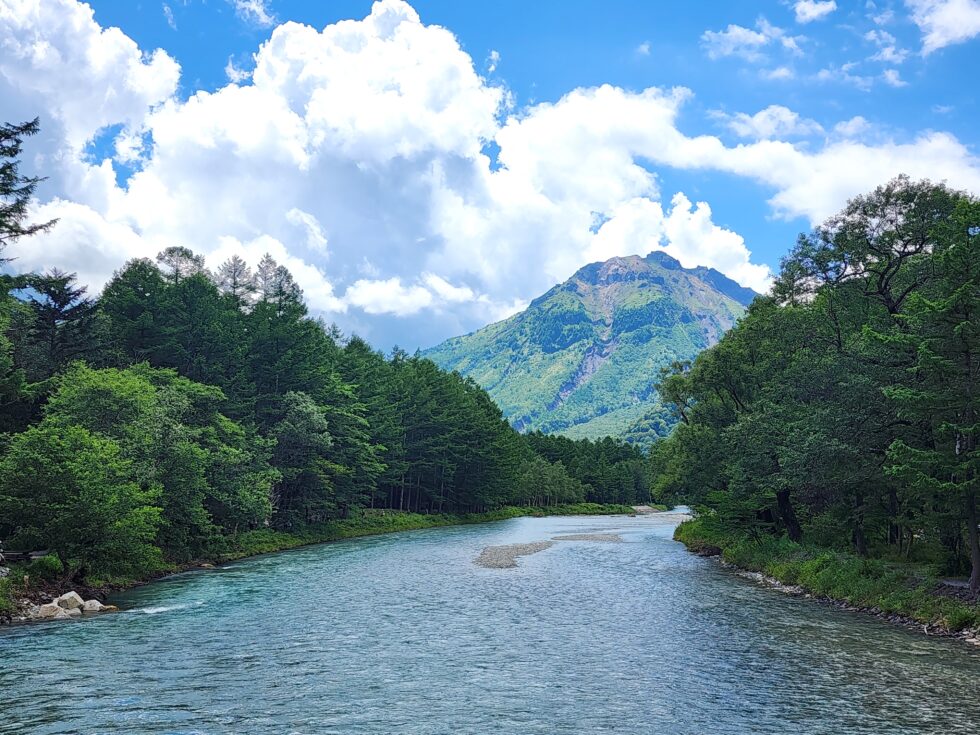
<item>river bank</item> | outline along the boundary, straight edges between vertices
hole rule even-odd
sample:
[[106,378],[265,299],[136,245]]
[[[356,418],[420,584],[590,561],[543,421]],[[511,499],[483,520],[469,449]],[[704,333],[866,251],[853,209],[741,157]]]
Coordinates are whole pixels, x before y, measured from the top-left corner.
[[215,565],[259,555],[347,539],[406,531],[457,525],[484,523],[521,517],[634,514],[633,506],[613,504],[578,503],[548,507],[521,507],[509,506],[482,513],[458,514],[424,514],[378,509],[361,509],[356,516],[332,521],[295,532],[266,529],[253,530],[223,539],[222,544],[207,556],[180,564],[168,564],[143,577],[131,579],[116,579],[94,583],[65,576],[56,557],[45,557],[28,564],[11,565],[7,578],[0,579],[0,624],[30,621],[29,610],[65,592],[76,591],[86,598],[93,598],[104,601],[108,594],[141,585],[171,574]]
[[784,538],[766,538],[757,540],[718,533],[707,527],[702,519],[692,519],[679,525],[674,532],[674,539],[684,544],[691,552],[708,557],[717,557],[737,573],[784,592],[801,595],[845,609],[872,615],[888,622],[916,629],[929,635],[957,637],[980,647],[980,603],[963,598],[951,589],[944,589],[939,579],[920,566],[888,563],[828,549],[797,544]]

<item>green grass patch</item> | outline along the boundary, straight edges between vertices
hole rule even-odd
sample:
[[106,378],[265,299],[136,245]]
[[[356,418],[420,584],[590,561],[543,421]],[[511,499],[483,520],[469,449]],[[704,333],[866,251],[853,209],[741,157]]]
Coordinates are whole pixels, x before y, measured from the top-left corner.
[[49,555],[33,560],[24,566],[23,571],[32,581],[48,582],[57,580],[63,576],[65,571],[61,561],[54,553]]
[[742,568],[763,573],[786,584],[797,585],[814,595],[846,602],[852,605],[907,617],[922,623],[938,626],[951,632],[980,626],[980,606],[936,593],[938,579],[924,566],[913,564],[896,564],[815,546],[797,544],[784,537],[764,537],[756,539],[728,534],[713,528],[703,517],[681,523],[673,537],[695,552],[710,547],[719,549],[727,561]]
[[14,600],[14,586],[12,578],[9,576],[0,580],[0,616],[14,614],[16,607]]

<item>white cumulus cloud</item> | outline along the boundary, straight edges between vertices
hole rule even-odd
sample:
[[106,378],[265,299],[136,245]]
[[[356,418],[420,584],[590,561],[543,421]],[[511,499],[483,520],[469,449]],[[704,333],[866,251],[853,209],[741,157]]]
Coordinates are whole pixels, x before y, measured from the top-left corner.
[[[168,245],[183,244],[206,256],[211,267],[236,253],[254,266],[266,251],[292,271],[313,309],[383,345],[410,338],[424,345],[508,315],[590,260],[663,249],[687,265],[707,265],[760,290],[770,281],[769,268],[754,261],[744,237],[716,220],[710,205],[672,189],[662,193],[658,170],[725,172],[768,189],[773,215],[818,222],[856,195],[902,172],[980,191],[980,167],[973,153],[950,133],[927,132],[899,141],[862,142],[858,124],[849,120],[826,139],[794,143],[791,136],[817,134],[819,126],[781,105],[724,119],[746,140],[729,146],[717,136],[687,134],[678,119],[694,92],[684,88],[624,89],[608,85],[571,90],[559,99],[514,110],[505,89],[486,80],[449,30],[425,24],[403,0],[380,0],[366,17],[317,28],[289,22],[278,25],[255,51],[253,77],[181,98],[179,65],[164,51],[144,50],[119,30],[100,28],[89,7],[71,0],[0,0],[0,99],[10,120],[42,118],[42,134],[29,142],[24,165],[49,179],[39,190],[38,219],[62,218],[52,231],[10,248],[18,270],[62,266],[97,290],[128,257],[151,257]],[[760,47],[794,53],[796,40],[760,19],[752,33],[767,39]],[[138,164],[124,184],[116,178],[121,163]],[[91,152],[95,140],[104,142],[102,159]]]
[[229,0],[235,9],[236,13],[239,17],[247,22],[254,24],[260,27],[269,27],[275,24],[276,18],[269,8],[266,0]]
[[802,117],[796,112],[780,105],[772,105],[752,115],[740,112],[733,115],[718,111],[712,115],[722,121],[737,135],[744,138],[764,139],[806,136],[823,133],[823,128],[815,121]]
[[837,5],[835,0],[797,0],[793,6],[796,22],[804,24],[819,20],[825,18],[837,9]]
[[801,36],[793,36],[781,28],[772,24],[762,16],[757,21],[755,30],[732,23],[722,31],[705,31],[701,37],[701,42],[709,58],[718,59],[731,56],[740,57],[751,62],[762,62],[768,57],[764,50],[773,45],[793,55],[799,56],[803,54],[800,43],[805,39]]
[[970,40],[980,34],[980,0],[904,0],[911,11],[911,18],[923,33],[923,54],[927,55],[945,47]]

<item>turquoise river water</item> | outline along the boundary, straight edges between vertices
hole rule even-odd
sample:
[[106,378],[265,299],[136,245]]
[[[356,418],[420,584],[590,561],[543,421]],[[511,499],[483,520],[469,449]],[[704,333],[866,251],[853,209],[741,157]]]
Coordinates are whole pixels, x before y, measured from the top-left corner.
[[[980,734],[980,652],[960,642],[923,636],[864,616],[765,589],[683,549],[671,540],[676,514],[640,517],[559,517],[427,530],[361,539],[259,557],[219,569],[178,575],[116,597],[123,611],[78,621],[17,626],[0,630],[0,733],[34,734],[77,733],[284,733],[539,734],[582,733],[714,734],[772,733],[901,735],[905,733]],[[472,563],[485,546],[546,540],[557,534],[619,532],[625,543],[562,541],[508,569],[484,569]]]

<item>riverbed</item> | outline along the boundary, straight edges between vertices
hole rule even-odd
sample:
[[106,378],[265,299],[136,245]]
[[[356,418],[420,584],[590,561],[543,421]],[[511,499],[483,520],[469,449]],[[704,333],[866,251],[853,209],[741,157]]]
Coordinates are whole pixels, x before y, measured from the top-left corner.
[[[310,733],[510,734],[607,733],[696,734],[787,733],[975,735],[980,729],[980,652],[954,640],[929,638],[880,621],[761,587],[687,551],[670,537],[679,516],[667,513],[647,516],[523,518],[489,524],[431,529],[328,544],[246,560],[220,569],[181,574],[115,597],[122,611],[84,620],[0,629],[0,733],[51,735],[58,733]],[[573,536],[516,559],[515,568],[485,568],[474,563],[486,547],[547,542],[558,536]],[[588,541],[590,534],[616,534],[622,542]]]

